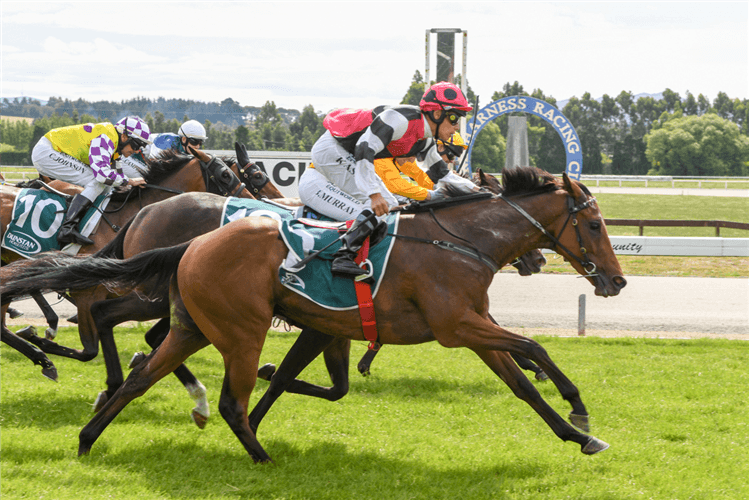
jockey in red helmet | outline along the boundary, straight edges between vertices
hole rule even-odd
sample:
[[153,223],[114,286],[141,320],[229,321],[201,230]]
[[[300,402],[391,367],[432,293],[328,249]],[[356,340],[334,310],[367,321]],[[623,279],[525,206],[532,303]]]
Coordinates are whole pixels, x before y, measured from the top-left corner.
[[477,190],[473,183],[450,172],[437,150],[435,138],[448,142],[459,127],[460,118],[472,109],[458,87],[450,83],[440,82],[428,89],[422,99],[419,107],[410,105],[382,106],[372,109],[335,109],[324,118],[323,125],[327,130],[314,145],[311,154],[314,167],[306,169],[300,180],[299,192],[302,203],[335,220],[358,220],[343,237],[343,245],[336,255],[331,268],[334,274],[349,277],[355,277],[365,273],[352,261],[358,250],[377,225],[372,216],[382,217],[398,203],[375,172],[374,159],[400,157],[423,156],[429,177],[435,183],[448,176],[451,183],[468,193]]

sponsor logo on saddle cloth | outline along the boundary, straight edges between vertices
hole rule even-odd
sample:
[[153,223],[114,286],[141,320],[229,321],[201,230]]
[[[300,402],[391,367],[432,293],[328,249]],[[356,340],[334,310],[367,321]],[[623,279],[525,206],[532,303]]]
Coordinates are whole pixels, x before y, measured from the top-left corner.
[[[61,248],[57,240],[57,235],[64,219],[67,209],[67,205],[64,197],[57,194],[41,190],[25,188],[19,193],[14,203],[12,219],[2,239],[1,248],[12,251],[26,258],[32,258],[39,253],[51,250],[57,250]],[[81,234],[88,236],[93,232],[101,218],[101,211],[91,208],[82,219],[79,225]],[[95,201],[94,206],[103,211],[110,199],[106,194],[102,194]],[[79,249],[80,245],[70,243],[62,250],[75,256]]]
[[[228,198],[224,206],[223,225],[240,218],[254,216],[263,216],[273,218],[279,222],[280,236],[289,249],[289,254],[279,269],[279,279],[284,286],[325,308],[333,310],[359,309],[352,279],[333,277],[330,271],[333,254],[341,247],[341,242],[335,243],[300,269],[293,269],[294,265],[312,253],[316,252],[340,237],[338,228],[345,227],[345,223],[324,221],[297,217],[302,211],[276,204],[272,202],[234,198]],[[372,296],[375,297],[383,277],[395,238],[391,236],[387,236],[370,249],[368,258],[372,267]],[[397,234],[399,213],[387,216],[388,233]]]

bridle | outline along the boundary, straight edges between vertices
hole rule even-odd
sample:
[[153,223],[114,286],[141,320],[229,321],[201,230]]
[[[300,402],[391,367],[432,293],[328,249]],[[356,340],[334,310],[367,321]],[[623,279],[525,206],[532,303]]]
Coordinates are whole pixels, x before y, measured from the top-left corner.
[[558,236],[561,236],[570,220],[572,220],[571,225],[574,227],[582,258],[576,256],[560,242],[559,238],[553,235],[521,207],[501,194],[496,196],[504,201],[527,219],[548,238],[553,242],[552,249],[559,248],[581,265],[587,274],[586,277],[597,277],[596,270],[596,266],[590,259],[588,255],[587,250],[583,245],[577,218],[575,214],[596,204],[597,200],[593,197],[589,198],[583,203],[576,205],[572,196],[568,192],[567,196],[568,214]]
[[[258,165],[252,162],[241,168],[237,163],[237,165],[239,176],[243,183],[256,198],[259,193],[270,181],[270,179],[266,173],[262,171]],[[261,175],[255,178],[255,174],[259,172]]]
[[[245,187],[243,183],[231,170],[224,162],[216,157],[212,156],[210,160],[206,163],[196,157],[200,164],[205,184],[207,191],[213,194],[219,194],[223,196],[236,196]],[[212,191],[211,186],[215,186],[217,191]]]
[[[201,170],[203,179],[207,192],[227,197],[230,196],[236,196],[245,186],[241,181],[222,160],[212,156],[210,160],[206,163],[196,157],[195,158],[199,163]],[[118,207],[101,211],[103,220],[108,224],[113,231],[117,232],[122,228],[110,222],[105,215],[118,212],[123,209],[133,195],[137,193],[139,202],[141,202],[140,209],[142,208],[141,188],[129,190]],[[183,194],[183,191],[154,184],[146,184],[142,188],[159,190],[175,194]]]

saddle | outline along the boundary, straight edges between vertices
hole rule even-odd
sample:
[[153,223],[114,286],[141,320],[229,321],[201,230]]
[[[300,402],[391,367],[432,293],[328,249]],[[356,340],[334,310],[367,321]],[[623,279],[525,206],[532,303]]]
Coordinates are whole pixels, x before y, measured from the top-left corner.
[[[41,189],[23,188],[18,194],[14,203],[12,218],[2,238],[1,247],[27,258],[32,258],[42,252],[61,249],[57,236],[63,221],[72,196],[58,194]],[[106,206],[109,200],[106,194],[102,194],[97,198],[92,206],[81,220],[81,234],[88,236],[94,231],[101,218],[101,212]],[[71,244],[64,247],[63,251],[75,255],[81,246]]]

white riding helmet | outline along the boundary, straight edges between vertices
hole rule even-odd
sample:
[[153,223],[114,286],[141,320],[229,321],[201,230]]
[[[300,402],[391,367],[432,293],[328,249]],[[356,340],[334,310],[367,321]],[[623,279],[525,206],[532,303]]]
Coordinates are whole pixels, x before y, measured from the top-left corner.
[[207,138],[206,131],[202,124],[195,120],[188,120],[180,126],[178,134],[179,136],[184,137],[191,138],[199,140],[206,140]]

